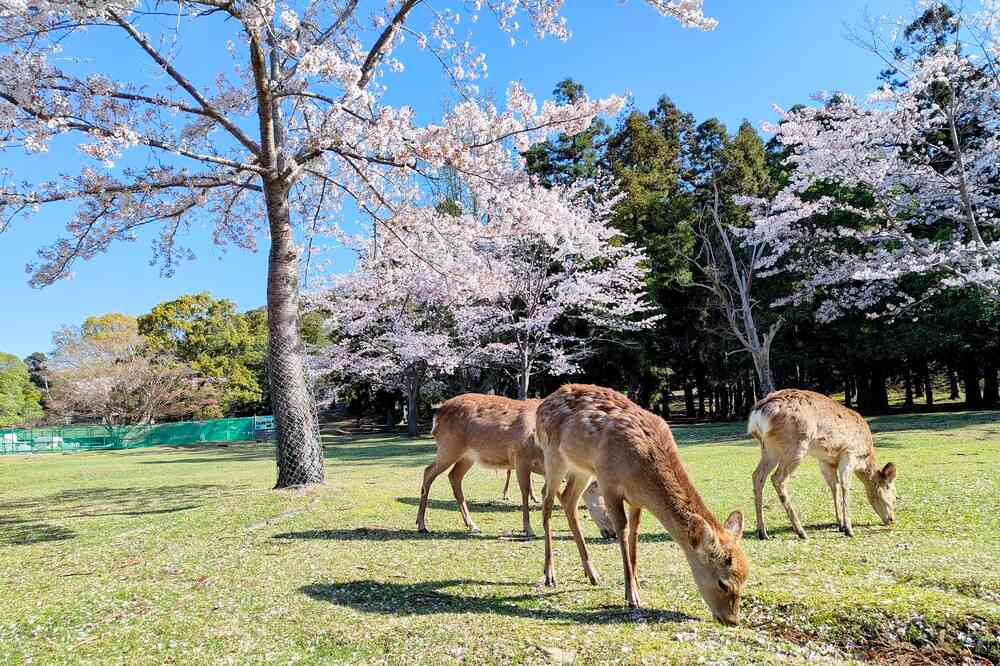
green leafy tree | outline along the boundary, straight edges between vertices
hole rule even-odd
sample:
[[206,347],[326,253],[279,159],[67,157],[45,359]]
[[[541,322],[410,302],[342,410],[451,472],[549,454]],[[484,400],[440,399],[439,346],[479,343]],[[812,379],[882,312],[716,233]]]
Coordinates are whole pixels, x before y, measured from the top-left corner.
[[[609,132],[609,127],[603,120],[597,119],[585,130],[576,134],[560,133],[554,138],[534,145],[524,153],[527,169],[545,185],[569,184],[582,178],[591,178],[598,174],[598,163],[603,142]],[[574,104],[586,98],[584,86],[576,82],[570,77],[557,83],[552,92],[555,101],[561,104]]]
[[153,354],[168,355],[186,363],[204,377],[223,379],[220,407],[222,414],[233,415],[259,413],[265,405],[266,366],[265,362],[267,341],[266,315],[261,310],[240,314],[231,300],[214,298],[206,292],[184,296],[155,306],[150,313],[138,318],[138,329]]
[[22,425],[28,424],[41,418],[43,414],[42,408],[40,403],[42,395],[38,388],[32,383],[26,364],[12,354],[0,353],[0,426]]

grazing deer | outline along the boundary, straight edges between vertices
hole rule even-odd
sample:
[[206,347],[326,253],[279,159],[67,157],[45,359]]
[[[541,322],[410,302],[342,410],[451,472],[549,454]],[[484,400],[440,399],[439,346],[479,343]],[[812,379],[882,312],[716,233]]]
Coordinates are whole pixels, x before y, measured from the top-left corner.
[[[586,575],[592,584],[599,583],[577,521],[576,502],[592,477],[596,477],[619,542],[624,569],[626,602],[633,608],[640,605],[636,571],[638,532],[642,508],[648,509],[667,530],[686,555],[700,593],[718,622],[731,625],[739,622],[739,603],[748,575],[748,563],[740,544],[743,521],[741,513],[734,510],[722,525],[705,505],[684,470],[671,431],[662,419],[640,408],[620,393],[606,388],[584,385],[565,385],[543,400],[536,415],[537,441],[544,454],[546,489],[543,501],[543,522],[545,534],[545,585],[555,586],[551,523],[552,506],[562,478],[567,482],[559,497],[577,546]],[[630,508],[626,519],[625,501]]]
[[582,497],[591,518],[597,525],[603,538],[608,539],[616,538],[616,533],[615,528],[607,511],[607,508],[601,491],[599,485],[596,480],[591,482],[583,493]]
[[793,530],[802,540],[807,537],[786,491],[785,483],[807,454],[818,459],[821,471],[832,492],[836,517],[841,531],[850,537],[854,534],[848,503],[851,471],[863,481],[868,500],[885,525],[895,522],[895,488],[896,468],[892,462],[881,468],[877,467],[871,430],[862,415],[823,395],[805,390],[787,389],[772,393],[755,404],[748,421],[748,433],[761,443],[761,459],[753,475],[753,480],[758,538],[769,539],[763,517],[763,488],[768,476],[777,468],[772,477],[772,483],[792,525]]
[[515,469],[522,496],[523,528],[526,534],[533,535],[529,519],[530,476],[532,472],[543,474],[543,455],[535,442],[535,411],[540,400],[514,400],[499,396],[470,393],[458,396],[443,403],[436,412],[432,433],[437,443],[436,460],[425,468],[416,523],[420,532],[427,532],[425,515],[430,487],[438,475],[450,468],[449,477],[462,519],[468,529],[475,532],[480,531],[471,518],[462,489],[462,479],[476,462],[491,469]]

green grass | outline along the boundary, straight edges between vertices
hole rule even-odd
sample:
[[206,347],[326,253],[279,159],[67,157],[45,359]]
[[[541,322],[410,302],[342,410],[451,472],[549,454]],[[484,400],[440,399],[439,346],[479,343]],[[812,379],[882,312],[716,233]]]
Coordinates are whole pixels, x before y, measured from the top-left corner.
[[1,458],[0,468],[0,663],[316,663],[368,661],[382,663],[549,663],[575,658],[577,662],[765,663],[780,662],[838,663],[858,659],[919,663],[960,662],[962,654],[1000,660],[1000,413],[968,412],[873,419],[880,462],[894,461],[899,469],[898,526],[881,527],[857,484],[852,496],[857,537],[848,540],[833,529],[832,501],[814,463],[806,462],[789,485],[810,537],[805,543],[794,538],[770,486],[765,511],[775,540],[763,544],[751,537],[753,509],[750,475],[759,455],[738,424],[675,428],[684,461],[709,506],[720,514],[739,507],[748,517],[746,549],[752,568],[742,627],[730,630],[712,623],[678,548],[648,514],[639,548],[639,571],[646,611],[625,612],[618,545],[598,540],[593,523],[585,521],[593,558],[606,580],[600,588],[587,585],[562,515],[556,516],[559,589],[541,589],[542,543],[515,539],[520,523],[516,502],[498,501],[504,477],[476,467],[464,484],[482,535],[464,532],[445,476],[435,483],[428,517],[432,535],[417,535],[413,528],[421,469],[433,457],[434,443],[374,437],[335,441],[327,448],[329,485],[303,493],[266,490],[273,481],[273,457],[265,445],[246,445]]

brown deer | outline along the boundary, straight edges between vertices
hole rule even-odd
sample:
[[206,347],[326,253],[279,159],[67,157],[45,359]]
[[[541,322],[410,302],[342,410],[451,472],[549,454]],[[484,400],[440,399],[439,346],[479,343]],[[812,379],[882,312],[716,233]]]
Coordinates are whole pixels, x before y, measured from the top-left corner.
[[[705,505],[682,466],[675,441],[667,424],[659,417],[644,410],[619,393],[607,388],[585,385],[565,385],[543,400],[538,407],[536,429],[538,442],[544,454],[546,486],[543,502],[543,522],[545,534],[545,585],[555,586],[551,523],[554,500],[562,479],[567,483],[559,496],[589,581],[596,585],[599,579],[590,562],[576,514],[576,502],[591,478],[596,476],[620,546],[624,570],[626,601],[631,608],[640,606],[636,569],[638,533],[642,508],[648,509],[672,536],[687,558],[699,590],[717,621],[731,625],[739,622],[739,603],[750,568],[741,546],[743,518],[741,512],[733,511],[722,525]],[[626,519],[625,502],[630,506]]]
[[[509,492],[509,488],[512,474],[512,470],[507,470],[505,483],[503,488],[502,499],[506,501],[510,499]],[[536,502],[538,501],[533,492],[533,487],[529,482],[529,494],[531,502]]]
[[437,443],[436,460],[425,468],[416,523],[420,532],[427,532],[425,517],[428,495],[432,484],[438,475],[450,468],[449,477],[462,519],[468,529],[475,532],[480,531],[471,518],[462,488],[462,479],[476,462],[488,468],[515,470],[522,495],[523,528],[526,534],[533,535],[530,524],[528,503],[531,492],[530,473],[543,474],[543,460],[541,451],[535,443],[535,411],[540,400],[514,400],[499,396],[469,393],[452,398],[442,404],[435,414],[432,435]]
[[773,470],[772,483],[791,523],[793,531],[802,539],[807,538],[804,529],[787,493],[785,484],[807,454],[818,459],[821,471],[833,495],[835,513],[840,530],[851,537],[854,533],[849,510],[850,476],[852,472],[863,482],[868,500],[885,525],[895,522],[895,488],[896,468],[892,462],[880,469],[876,463],[872,434],[868,424],[860,414],[821,394],[797,389],[786,389],[772,393],[755,404],[748,421],[748,433],[761,443],[761,459],[753,474],[757,535],[761,539],[769,539],[763,517],[763,486]]

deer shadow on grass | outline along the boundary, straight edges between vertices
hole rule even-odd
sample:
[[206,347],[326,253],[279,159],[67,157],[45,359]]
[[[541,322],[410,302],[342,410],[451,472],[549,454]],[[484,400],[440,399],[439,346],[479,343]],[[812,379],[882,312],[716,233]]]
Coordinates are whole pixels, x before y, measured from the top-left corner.
[[567,623],[608,624],[632,623],[640,620],[653,623],[682,622],[695,621],[694,617],[674,611],[657,609],[632,610],[622,607],[606,606],[583,610],[537,607],[538,603],[547,600],[557,600],[560,596],[593,589],[574,587],[561,590],[507,595],[478,595],[473,591],[458,590],[454,592],[445,590],[466,586],[493,587],[520,587],[524,584],[473,580],[452,579],[417,583],[395,583],[372,580],[358,580],[339,583],[319,583],[300,587],[299,591],[316,600],[347,607],[366,613],[389,615],[426,615],[442,613],[458,613],[492,615]]
[[[510,533],[493,533],[471,532],[467,530],[432,530],[426,534],[413,529],[398,529],[378,527],[358,527],[343,529],[323,529],[281,533],[273,535],[273,539],[293,540],[365,541],[370,542],[451,540],[458,541],[514,541],[518,542],[541,541],[541,534],[528,538],[518,531]],[[640,534],[640,543],[652,543],[671,542],[672,538],[665,532]],[[617,545],[617,540],[587,535],[586,539],[588,544],[604,544]],[[553,535],[554,541],[572,541],[571,535],[565,531]]]
[[[479,512],[486,513],[490,512],[505,513],[520,513],[522,509],[519,497],[516,502],[512,501],[490,500],[472,500],[465,498],[469,509],[474,514]],[[458,512],[457,503],[453,500],[429,499],[427,505],[428,509]],[[420,502],[419,497],[397,497],[396,502],[415,507],[419,506]],[[529,507],[535,508],[541,505],[530,502]]]

